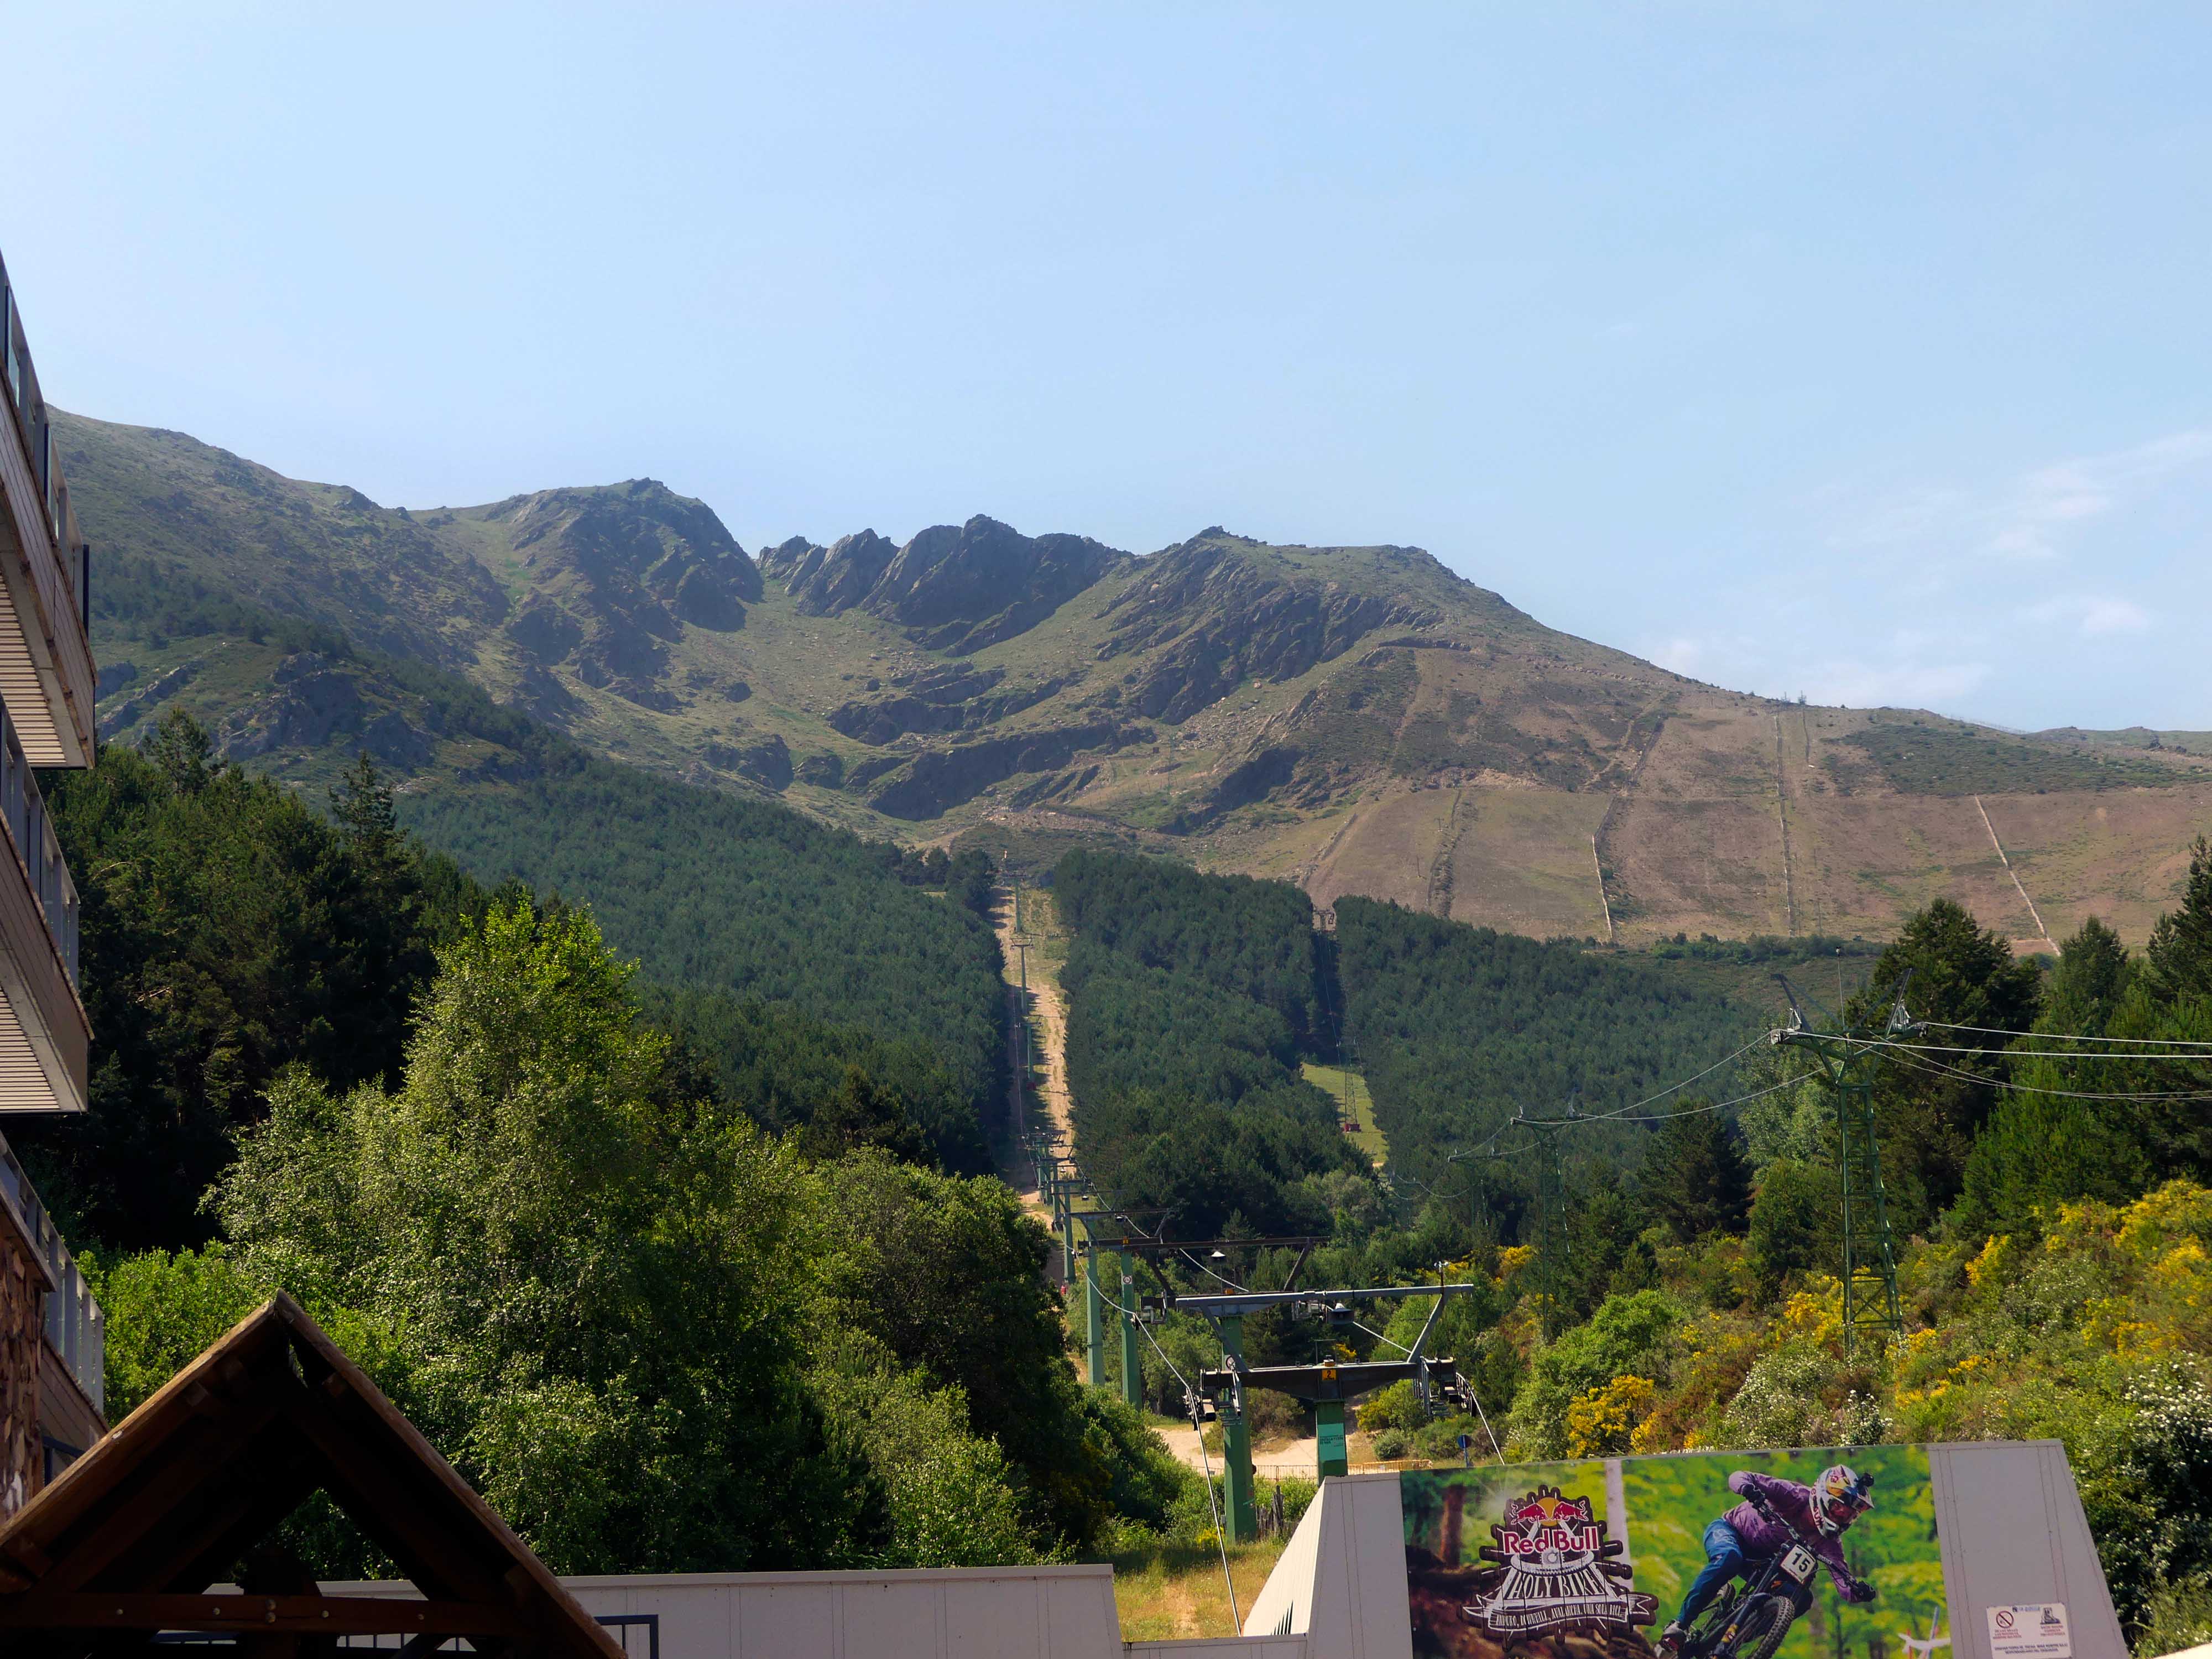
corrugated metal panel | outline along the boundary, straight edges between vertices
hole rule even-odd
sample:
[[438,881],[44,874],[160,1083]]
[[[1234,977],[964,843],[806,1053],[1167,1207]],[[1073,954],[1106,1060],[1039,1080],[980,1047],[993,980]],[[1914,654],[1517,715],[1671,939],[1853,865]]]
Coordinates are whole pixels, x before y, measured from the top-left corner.
[[87,1106],[89,1027],[21,861],[7,851],[12,832],[0,831],[0,1113],[27,1110],[82,1112]]

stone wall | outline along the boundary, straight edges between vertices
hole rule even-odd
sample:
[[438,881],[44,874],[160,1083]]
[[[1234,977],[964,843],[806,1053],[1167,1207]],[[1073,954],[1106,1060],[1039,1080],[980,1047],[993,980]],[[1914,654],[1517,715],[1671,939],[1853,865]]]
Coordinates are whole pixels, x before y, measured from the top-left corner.
[[43,1353],[42,1301],[46,1279],[4,1202],[0,1204],[0,1519],[5,1519],[35,1493],[42,1483],[44,1459],[40,1429],[40,1376]]

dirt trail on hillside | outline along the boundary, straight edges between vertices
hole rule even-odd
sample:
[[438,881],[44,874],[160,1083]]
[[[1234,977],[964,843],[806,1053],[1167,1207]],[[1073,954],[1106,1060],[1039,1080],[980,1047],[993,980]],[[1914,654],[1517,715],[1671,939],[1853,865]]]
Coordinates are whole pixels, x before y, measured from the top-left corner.
[[[1037,945],[1040,939],[1034,929],[1018,936],[1014,929],[1014,903],[1012,890],[1003,890],[994,907],[994,921],[1006,966],[1010,1043],[1014,1044],[1013,1062],[1018,1067],[1018,1024],[1026,1012],[1032,1043],[1032,1061],[1042,1060],[1043,1077],[1034,1107],[1040,1104],[1052,1133],[1064,1141],[1072,1138],[1066,1059],[1066,1005],[1055,971]],[[1025,1206],[1042,1216],[1047,1212],[1031,1167],[1012,1170],[1011,1180],[1023,1196]],[[1022,955],[1015,948],[1018,937],[1028,939],[1028,1008],[1021,1008]],[[1017,1073],[1015,1088],[1025,1087]]]
[[[1316,1439],[1310,1436],[1267,1448],[1254,1448],[1253,1458],[1255,1477],[1261,1480],[1316,1478],[1318,1449]],[[1222,1455],[1218,1450],[1208,1455],[1201,1452],[1199,1431],[1189,1427],[1155,1427],[1155,1431],[1174,1456],[1192,1470],[1220,1477],[1224,1468]]]

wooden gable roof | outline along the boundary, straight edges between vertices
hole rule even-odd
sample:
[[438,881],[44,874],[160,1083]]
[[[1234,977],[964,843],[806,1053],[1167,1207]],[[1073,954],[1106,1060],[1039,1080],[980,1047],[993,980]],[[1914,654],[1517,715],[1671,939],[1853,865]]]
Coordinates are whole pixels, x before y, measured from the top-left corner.
[[[55,1659],[133,1650],[161,1630],[254,1633],[258,1653],[289,1645],[269,1638],[402,1633],[418,1654],[448,1637],[466,1637],[476,1650],[526,1659],[620,1659],[621,1650],[487,1504],[289,1297],[281,1294],[217,1341],[0,1528],[0,1651]],[[209,1595],[249,1549],[319,1488],[390,1556],[425,1599],[418,1601],[298,1594]],[[328,1639],[289,1644],[300,1651],[328,1651]]]

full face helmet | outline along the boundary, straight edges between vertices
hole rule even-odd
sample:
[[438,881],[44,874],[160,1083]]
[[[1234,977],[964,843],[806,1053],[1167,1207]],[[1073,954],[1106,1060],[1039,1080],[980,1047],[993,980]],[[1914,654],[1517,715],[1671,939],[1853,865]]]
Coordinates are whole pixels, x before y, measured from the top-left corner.
[[1843,1464],[1827,1468],[1814,1483],[1815,1522],[1824,1535],[1835,1536],[1863,1513],[1873,1507],[1871,1480]]

